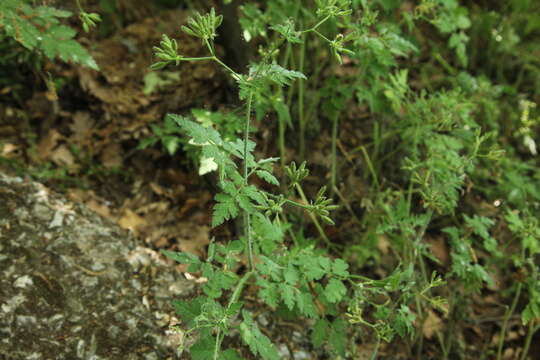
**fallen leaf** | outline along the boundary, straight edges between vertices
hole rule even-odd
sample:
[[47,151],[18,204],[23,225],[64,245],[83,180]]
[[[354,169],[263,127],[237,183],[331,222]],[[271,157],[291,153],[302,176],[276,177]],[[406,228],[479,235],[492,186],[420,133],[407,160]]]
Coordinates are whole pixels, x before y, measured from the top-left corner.
[[432,338],[435,333],[441,331],[443,326],[443,323],[439,316],[433,311],[429,310],[426,318],[423,324],[422,331],[425,338],[430,339]]
[[140,228],[146,226],[146,222],[145,219],[138,215],[130,209],[125,209],[123,215],[118,221],[118,225],[125,229],[126,229],[132,232],[137,236],[139,232]]
[[427,241],[430,246],[431,252],[436,259],[438,259],[443,266],[448,266],[450,262],[449,250],[445,240],[443,237],[435,237],[433,238],[428,238]]
[[75,159],[73,155],[66,145],[61,145],[55,149],[51,154],[50,159],[56,164],[60,166],[66,166],[71,169],[76,169],[78,166],[75,161]]
[[111,143],[106,146],[103,150],[101,154],[101,161],[103,165],[107,168],[120,168],[123,163],[123,150],[119,143]]

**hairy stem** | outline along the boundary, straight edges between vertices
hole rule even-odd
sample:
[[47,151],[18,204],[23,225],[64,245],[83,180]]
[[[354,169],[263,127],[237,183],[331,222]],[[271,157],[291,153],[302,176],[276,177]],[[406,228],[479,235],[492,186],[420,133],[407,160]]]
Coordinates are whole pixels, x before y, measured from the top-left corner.
[[534,325],[534,321],[531,320],[529,323],[528,330],[524,345],[522,354],[520,358],[520,360],[526,360],[528,355],[532,337],[540,328],[540,324],[536,324],[536,326]]
[[[299,129],[299,150],[300,160],[304,160],[305,150],[305,131],[306,127],[304,115],[304,98],[305,82],[301,77],[298,81],[298,107]],[[300,47],[298,71],[302,73],[304,72],[305,54],[305,35],[302,38],[303,41]]]
[[336,146],[337,142],[338,130],[339,116],[336,114],[332,120],[332,128],[331,151],[331,184],[330,188],[331,190],[331,194],[334,194],[334,189],[336,189],[337,169],[337,161]]
[[[246,120],[245,118],[244,137],[243,169],[244,185],[247,186],[248,184],[248,146],[249,136],[250,122],[253,93],[250,91],[247,101]],[[248,211],[244,211],[244,234],[246,238],[248,257],[249,269],[254,271],[253,252],[253,247],[251,233],[251,222],[250,215]]]
[[518,302],[521,293],[522,287],[522,283],[518,283],[516,292],[510,308],[508,308],[505,314],[499,340],[497,355],[497,360],[501,360],[502,356],[504,341],[509,319],[514,312]]
[[[228,303],[227,308],[229,310],[233,304],[237,302],[246,283],[249,279],[254,273],[253,271],[246,272],[238,283]],[[218,327],[214,352],[213,360],[218,360],[222,342],[224,335],[221,328]]]

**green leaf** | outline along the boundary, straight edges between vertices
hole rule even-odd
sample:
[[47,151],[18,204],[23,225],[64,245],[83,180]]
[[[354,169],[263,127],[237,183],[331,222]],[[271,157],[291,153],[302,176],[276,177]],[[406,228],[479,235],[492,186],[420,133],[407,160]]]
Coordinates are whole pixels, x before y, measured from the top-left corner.
[[338,276],[347,277],[349,276],[349,272],[347,270],[349,266],[344,260],[340,259],[336,259],[333,264],[332,267],[332,273]]
[[177,313],[184,324],[191,328],[195,326],[194,322],[197,316],[201,314],[203,305],[206,301],[204,297],[200,296],[192,300],[176,300],[172,303]]
[[293,286],[282,283],[280,285],[279,283],[279,288],[282,300],[288,308],[289,310],[293,310],[295,302],[295,289]]
[[244,360],[244,358],[239,355],[234,349],[227,349],[220,354],[220,360]]
[[312,295],[308,288],[303,288],[299,291],[296,291],[296,304],[301,314],[308,317],[313,318],[318,317],[318,313],[312,298]]
[[221,224],[226,220],[232,219],[239,215],[239,211],[235,199],[229,195],[222,193],[215,195],[215,199],[217,202],[213,209],[212,227],[215,227]]
[[413,337],[414,329],[413,324],[416,317],[414,313],[413,314],[407,305],[402,304],[395,319],[394,327],[399,335],[403,337],[407,334]]
[[[256,64],[249,69],[250,76],[254,78],[254,81],[259,82],[261,81],[266,82],[271,82],[276,83],[280,85],[287,85],[291,84],[292,80],[297,79],[307,79],[303,73],[296,71],[286,69],[276,64]],[[264,86],[263,84],[259,84],[259,86]]]
[[193,360],[206,360],[213,359],[215,346],[215,341],[214,337],[209,334],[208,335],[200,338],[195,344],[190,347],[189,351]]
[[304,270],[303,272],[306,277],[309,281],[318,280],[325,276],[327,272],[321,265],[318,257],[310,256],[303,256],[300,261],[302,266]]
[[311,335],[311,339],[313,344],[316,348],[319,348],[328,338],[329,333],[330,329],[330,323],[325,319],[322,318],[317,320],[314,327]]
[[344,286],[343,282],[335,278],[331,278],[333,279],[330,279],[325,289],[325,296],[328,300],[331,303],[335,303],[340,301],[345,295],[347,291],[346,287]]
[[301,43],[303,42],[301,38],[300,37],[301,33],[297,31],[295,31],[294,27],[294,23],[291,19],[283,24],[280,24],[272,26],[270,28],[275,31],[281,34],[288,42],[293,43]]
[[167,114],[166,116],[174,120],[184,131],[192,139],[194,144],[199,145],[204,145],[210,143],[217,145],[222,145],[221,135],[214,129],[210,127],[205,127],[195,122],[191,121],[184,117],[174,114]]
[[347,323],[343,319],[339,318],[331,324],[330,334],[328,338],[328,342],[332,350],[336,353],[341,356],[345,356],[345,352],[347,341]]
[[535,319],[540,319],[540,301],[535,301],[533,300],[529,302],[529,303],[525,308],[521,314],[522,322],[524,325]]
[[267,304],[274,309],[278,306],[279,296],[278,286],[277,285],[266,280],[258,276],[257,283],[261,288],[258,293],[259,297]]
[[286,282],[290,285],[295,285],[299,280],[299,274],[297,270],[293,265],[289,264],[285,270],[284,271],[283,275]]
[[268,183],[274,185],[279,186],[279,182],[276,177],[269,172],[270,171],[262,170],[258,170],[254,173],[256,173],[258,177],[259,177]]
[[167,257],[182,264],[186,264],[190,265],[190,269],[189,270],[187,270],[192,272],[197,271],[201,263],[200,259],[195,255],[185,252],[174,252],[166,250],[162,250],[162,253]]
[[259,205],[263,206],[267,206],[267,202],[266,199],[263,194],[263,191],[252,185],[248,185],[250,186],[245,187],[242,189],[245,194]]
[[256,213],[253,217],[253,231],[259,243],[261,249],[264,254],[269,255],[272,253],[283,240],[285,228],[276,222],[269,219],[261,213]]
[[280,358],[278,351],[268,338],[261,332],[248,311],[245,310],[242,312],[244,321],[240,325],[240,332],[242,339],[246,345],[248,345],[251,351],[255,356],[259,355],[263,360],[279,360]]

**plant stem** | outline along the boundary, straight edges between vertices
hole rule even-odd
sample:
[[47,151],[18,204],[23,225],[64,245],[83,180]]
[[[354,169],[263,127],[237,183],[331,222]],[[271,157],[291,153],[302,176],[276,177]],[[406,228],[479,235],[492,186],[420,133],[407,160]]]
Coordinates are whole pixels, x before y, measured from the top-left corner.
[[378,356],[378,352],[380,345],[381,341],[380,336],[377,336],[377,341],[375,345],[375,347],[370,358],[370,360],[376,360]]
[[181,61],[200,61],[211,60],[215,60],[217,59],[213,56],[208,56],[206,57],[185,57],[181,58]]
[[[250,92],[247,101],[247,106],[245,123],[244,132],[244,138],[243,169],[244,185],[248,187],[248,146],[249,136],[250,122],[252,101],[254,93]],[[244,234],[246,238],[248,256],[248,260],[249,266],[250,271],[254,270],[253,251],[253,247],[251,233],[251,228],[250,215],[248,211],[244,211]]]
[[540,323],[535,326],[533,325],[534,321],[531,320],[529,323],[528,330],[525,342],[523,349],[523,352],[520,358],[520,360],[526,360],[529,350],[530,345],[531,343],[532,337],[540,328]]
[[338,132],[339,119],[339,115],[334,115],[332,122],[332,128],[331,151],[331,194],[334,195],[334,189],[336,189],[337,167],[336,151],[336,147]]
[[218,360],[221,346],[222,339],[223,337],[222,332],[220,328],[218,328],[215,345],[214,351],[213,360]]
[[[298,81],[298,107],[299,129],[299,155],[301,161],[305,160],[304,159],[305,151],[305,131],[306,127],[304,115],[304,98],[305,82],[301,77]],[[303,41],[300,47],[299,62],[298,71],[302,73],[304,72],[305,54],[305,36],[301,36]]]
[[371,174],[373,180],[377,188],[380,188],[380,186],[377,175],[369,156],[364,146],[360,146],[360,148],[364,156],[366,163]]
[[[246,272],[238,283],[231,297],[227,306],[228,311],[234,303],[237,302],[244,287],[247,281],[254,273],[253,271]],[[224,335],[221,328],[218,327],[214,352],[213,360],[218,360],[221,347],[221,343],[223,339]]]
[[515,310],[517,303],[519,299],[522,288],[522,283],[518,283],[516,292],[510,308],[508,308],[505,314],[499,340],[497,355],[497,360],[501,360],[506,331],[509,319]]
[[[325,241],[326,245],[331,246],[331,244],[323,229],[315,215],[309,211],[308,212],[308,213],[317,229],[320,235],[324,241]],[[304,203],[309,204],[308,200],[299,184],[295,184],[295,187]]]

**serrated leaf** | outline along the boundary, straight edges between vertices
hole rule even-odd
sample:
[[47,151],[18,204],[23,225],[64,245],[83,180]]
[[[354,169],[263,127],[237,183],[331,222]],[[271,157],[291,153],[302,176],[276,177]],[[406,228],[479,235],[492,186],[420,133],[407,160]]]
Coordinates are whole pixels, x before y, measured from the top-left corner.
[[258,270],[259,270],[261,275],[266,275],[271,277],[273,281],[277,281],[275,282],[281,281],[281,273],[282,267],[278,264],[266,256],[261,256],[262,262],[258,263],[256,266]]
[[212,227],[215,227],[223,223],[224,221],[232,219],[238,216],[239,210],[237,206],[234,198],[226,194],[221,193],[214,196],[217,203],[213,208]]
[[140,141],[138,147],[137,145],[137,150],[142,150],[150,146],[153,146],[159,140],[157,137],[153,136],[152,137],[148,137],[141,140]]
[[310,292],[309,289],[306,288],[300,291],[296,291],[296,304],[301,314],[308,317],[312,318],[316,318],[318,316],[317,311]]
[[300,37],[301,33],[297,31],[296,32],[294,28],[294,24],[292,21],[288,21],[284,24],[280,24],[272,26],[270,28],[275,31],[281,34],[288,42],[293,43],[301,43],[303,42],[301,38]]
[[261,288],[258,293],[259,296],[265,303],[274,308],[276,308],[278,304],[279,298],[279,292],[276,284],[270,282],[262,278],[258,278],[257,283]]
[[245,310],[242,312],[244,321],[240,325],[240,333],[243,341],[250,349],[255,356],[259,355],[263,360],[279,360],[280,358],[279,354],[275,346],[271,342],[259,329],[256,323],[254,322],[250,313]]
[[340,259],[336,259],[333,263],[332,268],[333,275],[334,274],[338,276],[346,277],[350,274],[347,270],[349,266],[344,260]]
[[314,327],[311,335],[311,339],[313,344],[316,348],[320,347],[325,341],[328,337],[328,336],[330,329],[330,324],[327,320],[323,319],[318,319]]
[[328,283],[325,289],[325,296],[331,304],[332,303],[336,303],[340,301],[345,295],[347,291],[346,287],[344,286],[343,282],[335,278],[331,278]]
[[292,286],[282,283],[279,286],[281,297],[286,306],[287,306],[289,310],[293,310],[295,302],[295,288]]
[[412,338],[414,329],[413,327],[413,323],[416,318],[415,314],[409,309],[409,307],[404,304],[402,304],[395,319],[394,323],[394,327],[399,335],[404,338],[408,333]]
[[522,322],[524,325],[528,324],[531,320],[538,319],[540,319],[540,304],[533,299],[525,308],[521,314]]
[[167,150],[169,154],[170,155],[174,155],[176,152],[179,146],[179,138],[176,136],[165,136],[161,138],[161,140],[163,145]]
[[227,349],[220,354],[220,360],[244,360],[244,358],[239,355],[234,349]]
[[194,322],[195,318],[201,314],[202,310],[202,306],[206,301],[204,297],[200,296],[192,300],[176,300],[172,303],[174,307],[182,322],[191,328],[195,325]]
[[196,265],[200,265],[201,263],[200,259],[195,255],[185,252],[174,252],[166,250],[162,250],[162,253],[167,257],[181,264]]
[[192,360],[206,360],[213,359],[215,346],[215,341],[214,337],[209,334],[208,336],[201,337],[195,344],[190,347],[189,352],[191,354]]
[[289,264],[285,270],[284,269],[283,275],[286,282],[290,285],[294,285],[298,282],[299,278],[299,275],[297,270],[293,265]]
[[201,176],[214,171],[218,170],[218,165],[214,160],[213,158],[201,157],[200,160],[200,164],[199,168],[198,173]]
[[345,352],[347,341],[347,323],[342,319],[338,318],[332,323],[328,340],[330,346],[333,351],[341,356],[345,356]]
[[[264,87],[268,83],[276,83],[280,85],[288,85],[295,79],[306,79],[306,77],[303,73],[296,71],[286,69],[276,64],[258,64],[251,67],[249,71],[250,77],[254,78],[255,84],[259,84],[260,87]],[[248,81],[248,86],[250,85]]]
[[255,201],[258,205],[265,206],[267,205],[267,202],[261,191],[256,187],[252,185],[249,185],[249,186],[242,188],[242,191],[250,198]]
[[305,256],[301,258],[300,263],[304,270],[304,274],[309,281],[318,280],[322,278],[327,272],[321,266],[318,258],[311,256]]
[[256,213],[253,219],[253,228],[255,236],[258,238],[261,249],[264,254],[268,255],[272,253],[276,248],[283,240],[284,234],[284,230],[283,226],[272,221],[260,213]]
[[210,127],[205,127],[193,121],[191,121],[184,117],[174,114],[167,114],[166,116],[170,118],[176,122],[192,140],[195,145],[204,145],[208,143],[212,143],[218,145],[222,144],[221,136],[216,130]]
[[254,209],[253,205],[250,200],[249,197],[242,193],[238,193],[235,199],[240,208],[244,210],[249,213],[253,213],[255,209]]
[[259,177],[268,183],[274,185],[279,186],[279,182],[276,177],[269,172],[265,170],[258,170],[254,173],[256,173],[258,177]]

